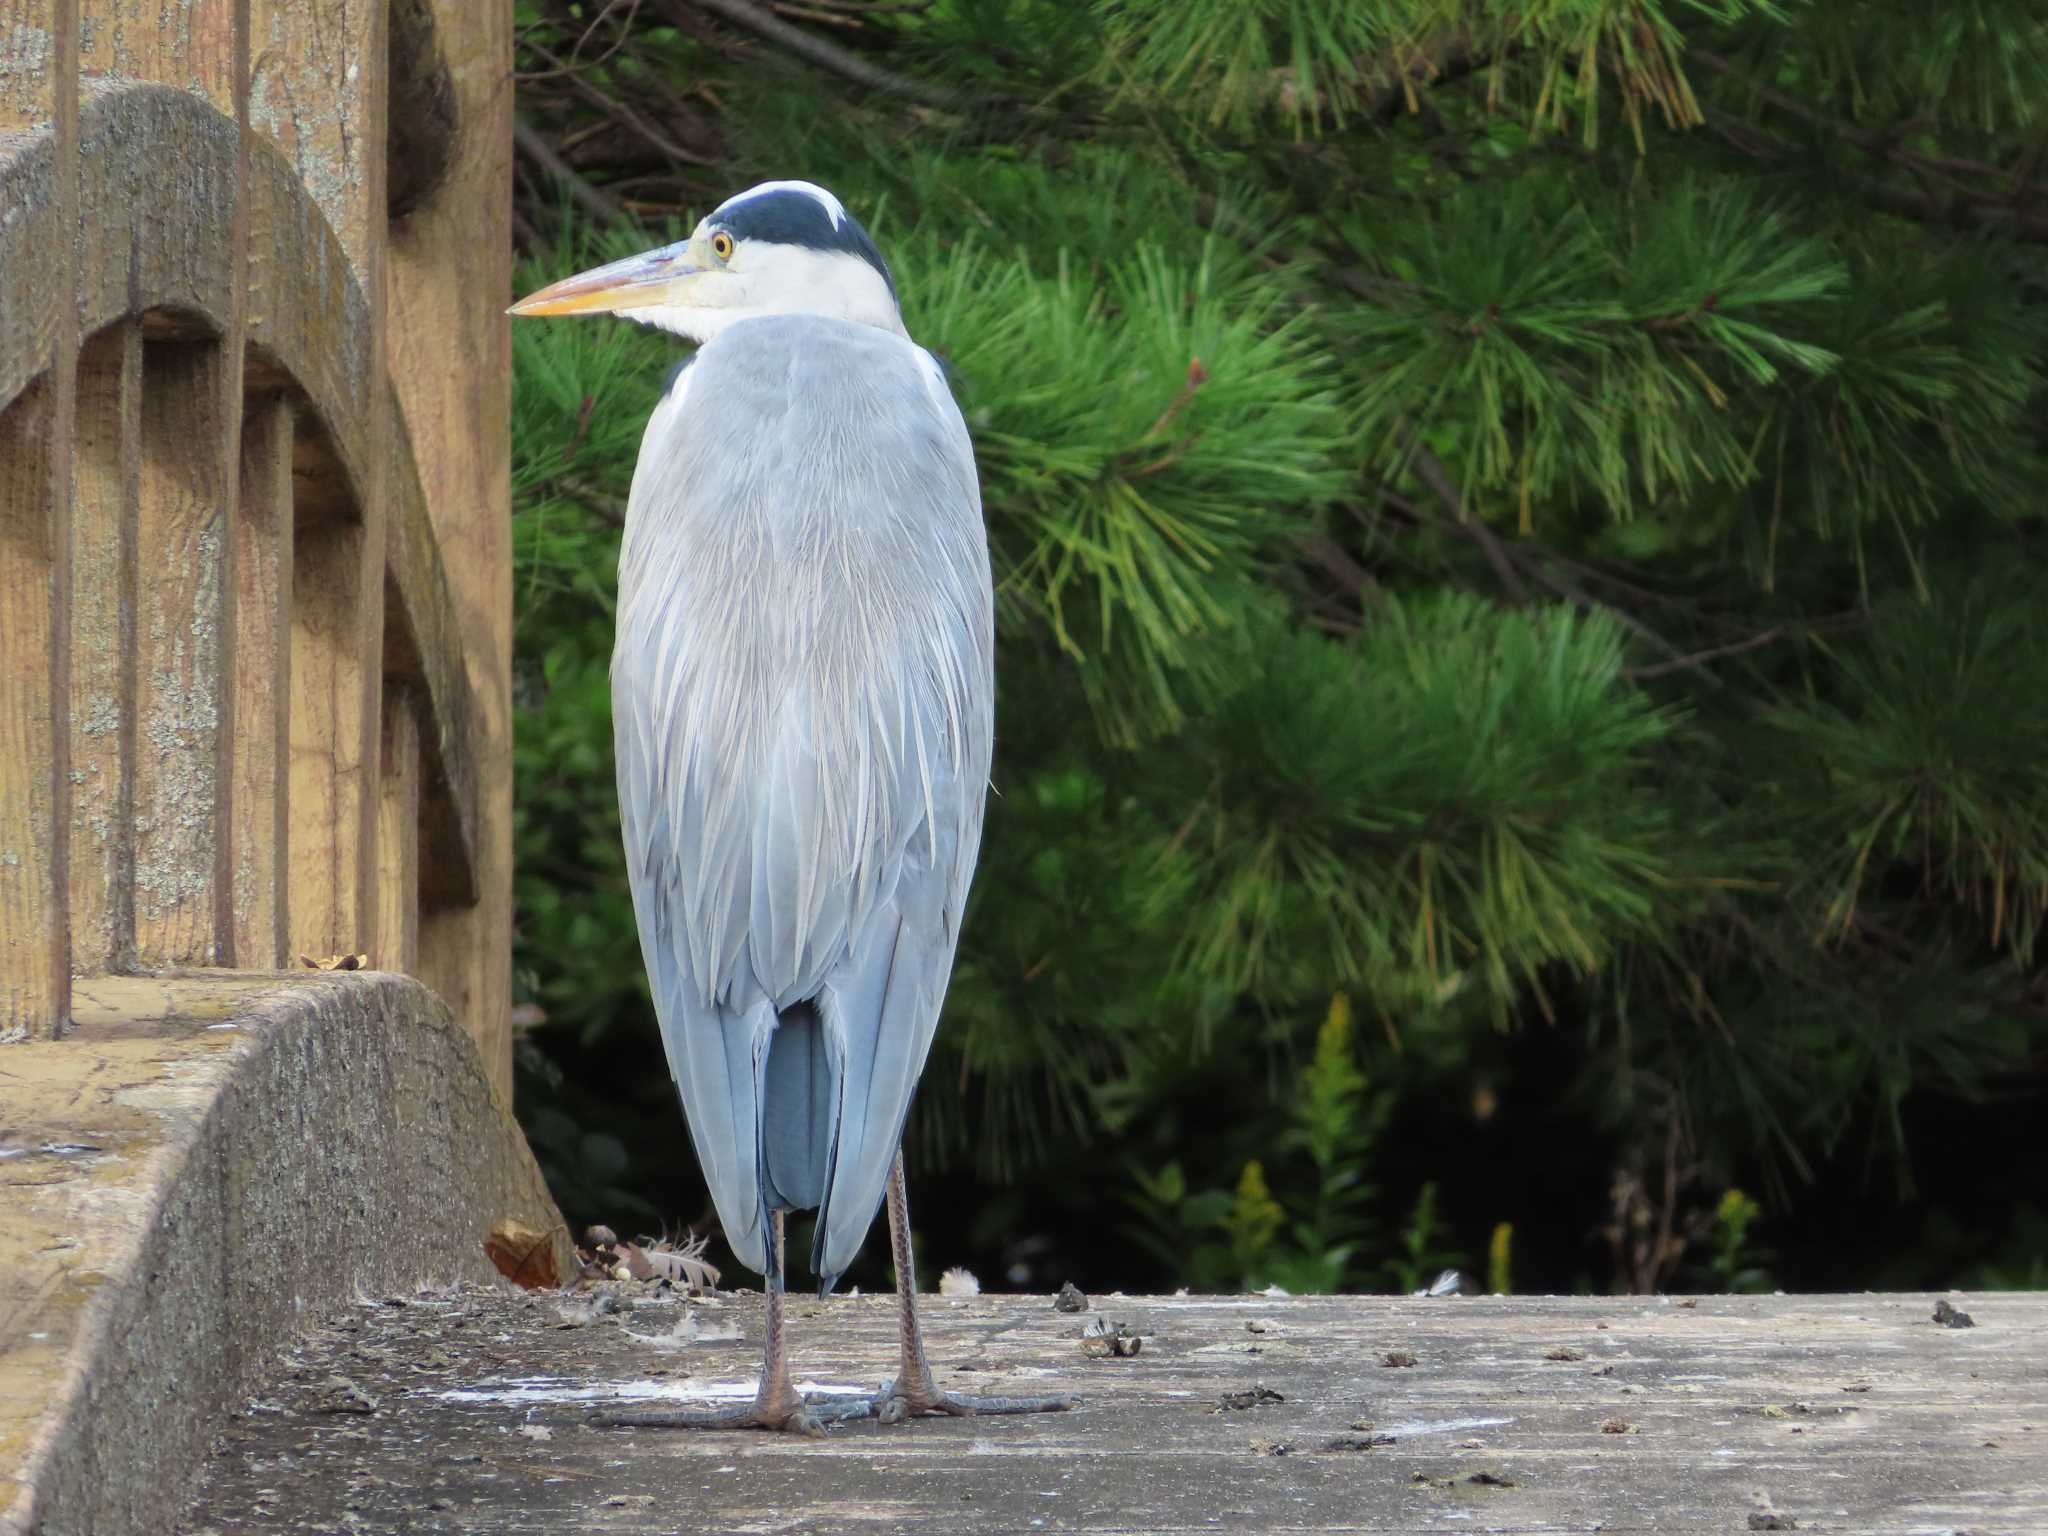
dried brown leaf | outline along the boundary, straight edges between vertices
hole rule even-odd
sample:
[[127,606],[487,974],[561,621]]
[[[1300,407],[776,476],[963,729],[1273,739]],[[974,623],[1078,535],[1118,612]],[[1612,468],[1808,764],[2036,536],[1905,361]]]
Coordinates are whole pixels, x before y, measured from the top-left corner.
[[310,969],[326,971],[358,971],[370,969],[369,955],[360,954],[341,954],[318,959],[302,954],[300,958],[303,965]]
[[487,1254],[502,1275],[526,1289],[551,1289],[562,1284],[551,1232],[532,1227],[514,1218],[506,1218],[492,1225],[484,1244]]

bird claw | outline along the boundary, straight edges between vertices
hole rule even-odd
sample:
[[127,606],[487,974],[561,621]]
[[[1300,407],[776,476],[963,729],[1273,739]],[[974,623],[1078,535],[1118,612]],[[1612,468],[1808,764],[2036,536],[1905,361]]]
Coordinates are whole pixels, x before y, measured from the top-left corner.
[[875,1416],[875,1403],[870,1399],[854,1396],[835,1395],[829,1396],[819,1395],[805,1399],[803,1415],[822,1430],[826,1427],[860,1420]]
[[876,1396],[872,1410],[873,1416],[879,1424],[892,1425],[902,1423],[913,1415],[909,1400],[888,1389]]

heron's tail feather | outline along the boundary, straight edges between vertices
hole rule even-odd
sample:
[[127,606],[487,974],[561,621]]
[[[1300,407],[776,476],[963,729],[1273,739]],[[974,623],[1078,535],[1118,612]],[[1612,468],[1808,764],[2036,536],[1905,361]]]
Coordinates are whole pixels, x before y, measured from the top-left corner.
[[[745,1011],[713,1009],[693,1010],[687,998],[670,991],[671,1009],[664,1014],[662,1032],[671,1070],[681,1091],[687,1124],[708,1187],[712,1191],[729,1244],[743,1266],[762,1274],[769,1260],[757,1128],[761,1065],[752,1042],[764,1031],[766,1000]],[[650,969],[661,984],[675,973],[650,961]]]
[[931,977],[913,956],[907,965],[900,944],[903,924],[890,912],[865,935],[844,988],[824,994],[823,1004],[844,1052],[839,1059],[837,1121],[828,1176],[815,1231],[811,1266],[821,1281],[821,1293],[829,1291],[857,1253],[881,1204],[930,1039],[930,1027],[920,1015],[937,1012],[921,994]]
[[819,1014],[811,1002],[800,1002],[783,1011],[769,1039],[761,1071],[761,1194],[769,1209],[811,1209],[823,1202],[829,1174],[836,1109],[832,1067]]

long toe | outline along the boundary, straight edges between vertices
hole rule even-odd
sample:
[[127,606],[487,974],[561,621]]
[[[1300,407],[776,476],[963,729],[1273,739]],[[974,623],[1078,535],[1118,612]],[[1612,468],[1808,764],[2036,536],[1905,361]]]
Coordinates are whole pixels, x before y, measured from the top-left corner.
[[1065,1396],[1019,1397],[966,1395],[931,1391],[905,1393],[895,1381],[885,1385],[873,1400],[873,1416],[883,1424],[895,1424],[920,1415],[978,1416],[1070,1411],[1078,1406],[1078,1399]]
[[817,1399],[783,1411],[765,1413],[753,1404],[718,1410],[666,1410],[596,1415],[592,1422],[603,1428],[762,1430],[820,1436],[829,1425],[867,1417],[873,1411],[867,1399],[855,1398],[849,1403],[844,1399]]
[[864,1397],[838,1394],[828,1395],[820,1394],[805,1398],[803,1413],[819,1426],[830,1426],[864,1419],[878,1415],[877,1400]]
[[1020,1414],[1070,1411],[1078,1406],[1078,1399],[1062,1395],[1032,1397],[978,1396],[943,1393],[937,1399],[936,1411],[960,1416]]
[[894,1379],[883,1384],[871,1401],[871,1411],[874,1418],[882,1424],[897,1424],[912,1416],[914,1411],[910,1398],[898,1389],[898,1384]]

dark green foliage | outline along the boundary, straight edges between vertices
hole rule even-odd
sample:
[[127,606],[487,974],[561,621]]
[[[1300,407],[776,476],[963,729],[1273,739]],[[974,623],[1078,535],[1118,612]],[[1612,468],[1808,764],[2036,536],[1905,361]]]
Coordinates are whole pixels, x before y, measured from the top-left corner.
[[[2048,606],[2042,600],[2048,22],[2028,0],[1548,0],[946,0],[878,9],[825,0],[802,26],[900,87],[878,91],[683,5],[608,8],[523,0],[522,113],[585,179],[574,214],[539,162],[523,162],[524,286],[675,236],[725,194],[763,176],[812,176],[860,210],[894,265],[910,332],[944,358],[976,442],[999,590],[999,744],[985,844],[955,979],[910,1133],[916,1171],[961,1202],[919,1217],[993,1282],[1421,1288],[1458,1255],[1524,1287],[2040,1283],[2047,1190],[2026,1141],[2048,1060]],[[523,1042],[528,1125],[575,1217],[703,1211],[654,1038],[617,841],[606,674],[619,530],[641,427],[678,346],[616,321],[516,324],[519,979],[548,1024]],[[651,222],[592,229],[593,188]]]
[[1825,903],[1824,934],[1848,936],[1883,877],[1919,882],[1919,896],[1949,909],[1988,949],[2030,959],[2048,897],[2048,718],[2038,699],[2048,675],[2048,635],[2030,582],[2001,582],[1960,594],[1943,590],[1924,602],[1896,598],[1867,644],[1837,658],[1825,698],[1783,717],[1797,759],[1826,781],[1811,829],[1817,848],[1834,850],[1816,869]]
[[1203,735],[1189,792],[1190,822],[1162,862],[1163,905],[1180,907],[1181,967],[1243,993],[1297,996],[1328,976],[1365,987],[1379,1010],[1401,1014],[1470,998],[1499,1020],[1553,967],[1591,975],[1621,938],[1653,931],[1670,874],[1662,803],[1644,790],[1645,754],[1667,725],[1641,692],[1620,682],[1620,628],[1607,618],[1560,609],[1504,615],[1469,595],[1444,593],[1379,607],[1365,633],[1349,644],[1271,627],[1256,647],[1261,681],[1220,703]]
[[907,324],[945,357],[959,379],[989,506],[1002,511],[994,525],[1009,615],[1046,629],[1074,660],[1106,740],[1125,746],[1184,722],[1184,706],[1224,680],[1206,639],[1233,622],[1278,533],[1345,484],[1326,451],[1339,423],[1329,367],[1312,346],[1305,317],[1283,312],[1284,291],[1236,261],[1222,271],[1211,247],[1196,248],[1186,266],[1142,242],[1090,273],[1063,259],[1042,275],[1022,260],[996,261],[968,244],[943,253],[914,241],[902,258]]
[[[1154,1173],[1132,1169],[1138,1239],[1198,1289],[1261,1289],[1272,1284],[1294,1293],[1352,1289],[1384,1272],[1406,1274],[1428,1241],[1429,1213],[1421,1209],[1409,1235],[1410,1263],[1380,1263],[1363,1251],[1375,1236],[1368,1162],[1386,1119],[1386,1095],[1373,1095],[1355,1057],[1350,1000],[1341,992],[1333,999],[1269,1159],[1246,1161],[1232,1190],[1191,1191],[1179,1158]],[[1285,1172],[1286,1205],[1273,1193],[1273,1180]]]

